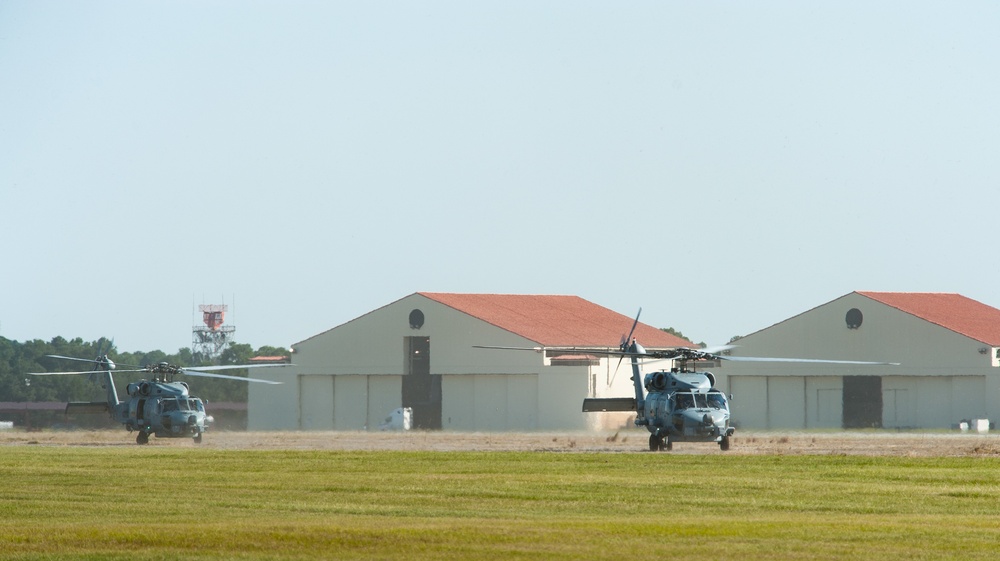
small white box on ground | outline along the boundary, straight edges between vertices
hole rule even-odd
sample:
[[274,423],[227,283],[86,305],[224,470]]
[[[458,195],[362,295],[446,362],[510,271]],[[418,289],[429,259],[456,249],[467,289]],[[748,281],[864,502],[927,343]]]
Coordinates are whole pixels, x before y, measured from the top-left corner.
[[396,408],[379,426],[380,430],[400,430],[407,431],[411,429],[412,425],[412,408]]
[[972,419],[972,428],[977,432],[981,433],[985,433],[989,431],[989,426],[990,424],[988,419]]

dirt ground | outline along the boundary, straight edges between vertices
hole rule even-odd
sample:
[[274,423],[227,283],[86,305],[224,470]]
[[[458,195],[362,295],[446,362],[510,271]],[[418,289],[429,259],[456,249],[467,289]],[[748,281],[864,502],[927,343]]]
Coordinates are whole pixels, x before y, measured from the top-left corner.
[[[403,450],[426,451],[515,451],[613,453],[648,453],[648,432],[636,430],[606,433],[582,432],[479,433],[414,431],[398,432],[207,432],[201,444],[194,444],[191,439],[150,439],[149,446],[200,447],[215,449],[281,450]],[[860,431],[856,432],[758,432],[736,433],[729,452],[721,452],[718,445],[710,443],[676,443],[670,454],[803,455],[928,456],[1000,456],[1000,433],[905,432]],[[10,430],[0,432],[0,446],[34,445],[51,446],[116,446],[135,445],[134,435],[122,430],[92,431],[47,431],[31,432]]]

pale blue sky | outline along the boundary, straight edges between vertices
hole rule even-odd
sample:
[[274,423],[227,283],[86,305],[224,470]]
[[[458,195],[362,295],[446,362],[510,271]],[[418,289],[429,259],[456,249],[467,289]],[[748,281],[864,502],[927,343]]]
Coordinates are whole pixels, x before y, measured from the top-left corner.
[[194,304],[233,304],[237,341],[257,345],[289,345],[417,291],[574,294],[630,316],[641,306],[645,323],[678,329],[697,341],[722,344],[855,290],[956,292],[1000,308],[995,201],[1000,191],[1000,2],[206,2],[0,1],[0,228],[6,247],[0,294],[0,335],[15,340],[113,336],[122,351],[190,347]]

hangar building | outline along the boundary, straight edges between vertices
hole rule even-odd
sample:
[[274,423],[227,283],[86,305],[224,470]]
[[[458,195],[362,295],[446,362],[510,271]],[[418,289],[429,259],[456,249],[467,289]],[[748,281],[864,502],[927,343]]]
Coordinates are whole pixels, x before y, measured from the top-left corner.
[[788,363],[724,362],[715,371],[720,387],[732,394],[733,423],[745,428],[778,429],[831,428],[952,428],[964,419],[1000,419],[1000,310],[957,294],[933,293],[854,292],[738,340],[731,355],[898,362],[900,366],[870,366]]
[[[248,428],[252,430],[352,430],[377,429],[396,408],[411,407],[415,428],[469,431],[540,430],[572,430],[623,426],[628,422],[629,413],[581,413],[583,398],[632,396],[631,372],[627,362],[618,367],[619,359],[586,354],[586,349],[616,349],[636,320],[574,296],[416,293],[293,345],[292,367],[255,371],[253,376],[282,381],[281,385],[250,384],[248,404]],[[693,343],[639,322],[633,335],[648,349],[668,349]],[[574,352],[539,352],[473,348],[477,345],[515,347],[575,347]]]

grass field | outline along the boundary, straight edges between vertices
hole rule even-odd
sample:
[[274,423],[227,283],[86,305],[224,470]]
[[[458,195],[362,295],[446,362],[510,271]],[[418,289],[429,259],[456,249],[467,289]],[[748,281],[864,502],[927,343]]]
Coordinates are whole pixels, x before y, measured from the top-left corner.
[[7,446],[0,449],[0,559],[617,559],[635,557],[646,559],[996,559],[1000,552],[1000,459],[993,457],[923,458],[848,456],[769,456],[637,454],[561,452],[442,452],[223,450],[188,447]]

